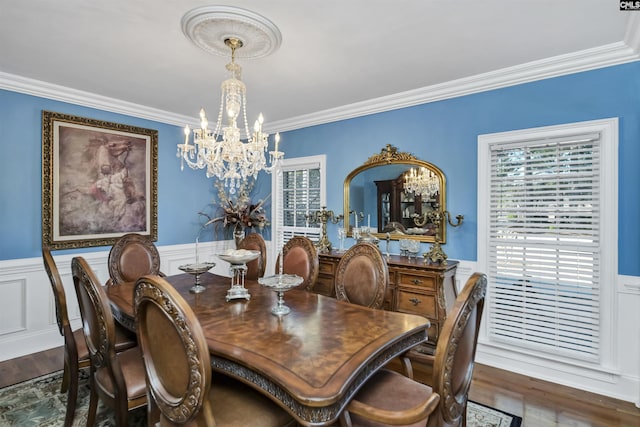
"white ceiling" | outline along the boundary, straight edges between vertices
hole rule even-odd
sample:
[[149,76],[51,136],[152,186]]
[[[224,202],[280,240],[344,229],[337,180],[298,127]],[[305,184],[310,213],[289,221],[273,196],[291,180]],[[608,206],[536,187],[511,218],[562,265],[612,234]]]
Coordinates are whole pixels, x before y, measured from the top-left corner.
[[248,93],[248,114],[251,121],[261,110],[268,122],[284,130],[451,96],[576,71],[638,60],[638,12],[619,11],[616,0],[386,0],[334,0],[312,1],[288,0],[235,0],[232,4],[194,0],[62,0],[0,0],[0,88],[37,94],[56,93],[67,100],[150,118],[164,116],[166,122],[182,123],[187,117],[195,119],[201,105],[215,118],[219,103],[219,84],[224,78],[224,66],[229,59],[207,54],[182,35],[181,16],[200,5],[223,4],[249,9],[275,22],[282,34],[281,48],[266,58],[240,60]]

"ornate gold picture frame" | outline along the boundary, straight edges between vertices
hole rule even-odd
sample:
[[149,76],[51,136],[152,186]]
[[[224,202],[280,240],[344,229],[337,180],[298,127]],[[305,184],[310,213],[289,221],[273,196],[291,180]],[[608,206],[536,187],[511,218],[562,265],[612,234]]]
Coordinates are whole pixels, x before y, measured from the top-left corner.
[[53,112],[42,111],[42,245],[51,249],[64,249],[111,245],[124,234],[134,232],[149,236],[153,241],[157,240],[157,157],[158,131]]

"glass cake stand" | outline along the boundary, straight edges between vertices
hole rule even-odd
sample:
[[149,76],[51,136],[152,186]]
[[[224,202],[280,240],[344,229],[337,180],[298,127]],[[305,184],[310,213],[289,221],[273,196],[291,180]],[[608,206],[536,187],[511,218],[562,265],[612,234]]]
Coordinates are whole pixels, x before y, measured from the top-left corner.
[[258,282],[262,285],[271,289],[277,293],[278,297],[277,304],[271,310],[272,314],[277,315],[287,315],[291,309],[284,304],[284,292],[285,292],[299,285],[303,282],[303,278],[297,275],[289,274],[278,274],[271,276],[258,278]]
[[206,288],[200,284],[200,275],[208,271],[216,265],[212,262],[205,262],[201,263],[187,264],[179,266],[178,268],[186,273],[191,274],[195,276],[195,284],[189,290],[190,292],[195,293],[199,293],[203,292]]
[[238,250],[227,253],[217,254],[216,256],[224,261],[229,262],[230,266],[231,282],[231,288],[227,291],[226,300],[227,302],[234,299],[241,299],[250,300],[250,295],[248,291],[244,286],[244,281],[247,268],[246,263],[256,259],[261,255],[261,251],[247,250]]

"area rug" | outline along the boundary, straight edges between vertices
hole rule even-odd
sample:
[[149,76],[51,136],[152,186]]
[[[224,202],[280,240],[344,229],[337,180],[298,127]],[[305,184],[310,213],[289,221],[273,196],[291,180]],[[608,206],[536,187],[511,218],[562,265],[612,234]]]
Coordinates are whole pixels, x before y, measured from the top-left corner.
[[[66,394],[60,393],[62,371],[60,371],[0,389],[0,427],[18,426],[25,427],[63,426],[66,408]],[[522,419],[473,402],[468,403],[467,427],[520,427]],[[80,373],[80,383],[76,415],[73,425],[75,427],[85,426],[89,400],[89,382],[86,370]],[[101,427],[107,427],[114,426],[113,412],[99,402],[96,426]],[[129,413],[129,426],[141,427],[146,426],[146,410],[142,408]]]

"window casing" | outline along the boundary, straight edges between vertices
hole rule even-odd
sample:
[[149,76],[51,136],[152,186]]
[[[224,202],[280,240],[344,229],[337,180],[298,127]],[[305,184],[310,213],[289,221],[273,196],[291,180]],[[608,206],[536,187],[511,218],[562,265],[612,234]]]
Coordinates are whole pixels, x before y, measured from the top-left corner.
[[478,151],[478,268],[488,273],[489,284],[482,338],[492,344],[574,363],[608,367],[612,365],[614,298],[617,256],[617,119],[595,121],[479,136]]

